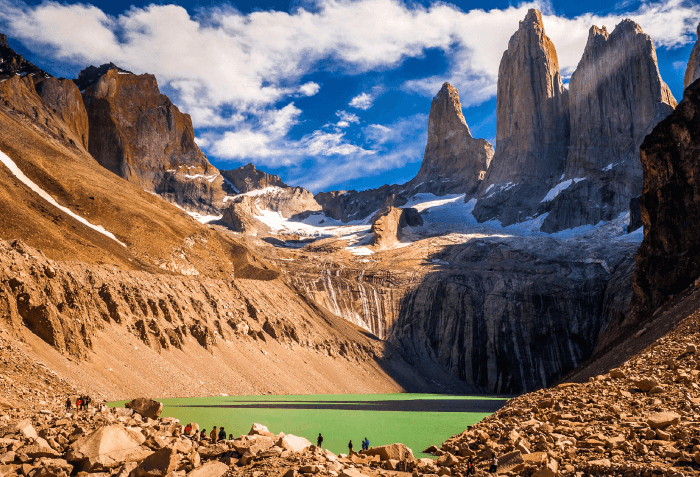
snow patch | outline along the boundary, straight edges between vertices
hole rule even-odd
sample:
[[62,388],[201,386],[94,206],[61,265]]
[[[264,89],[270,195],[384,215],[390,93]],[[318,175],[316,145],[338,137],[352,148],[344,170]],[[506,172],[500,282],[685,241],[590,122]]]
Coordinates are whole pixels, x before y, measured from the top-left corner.
[[608,171],[613,169],[611,168],[613,168],[615,164],[611,163],[609,165],[602,169],[603,172]]
[[554,199],[559,195],[559,193],[571,186],[571,185],[579,182],[585,180],[585,178],[574,178],[561,182],[553,187],[541,201],[541,203],[552,201]]
[[59,204],[53,197],[32,181],[20,170],[16,163],[0,150],[0,161],[22,182],[41,197],[54,206],[90,228],[110,238],[126,248],[126,244],[118,240],[113,234],[109,232],[101,226],[92,224],[82,217],[76,214],[69,209]]
[[353,255],[360,256],[366,256],[374,254],[374,252],[373,251],[366,247],[362,246],[363,247],[346,247],[345,250],[349,250],[351,251]]
[[241,194],[241,195],[254,197],[263,195],[268,194],[273,194],[278,193],[283,191],[283,189],[279,187],[275,186],[272,186],[261,189],[254,190]]

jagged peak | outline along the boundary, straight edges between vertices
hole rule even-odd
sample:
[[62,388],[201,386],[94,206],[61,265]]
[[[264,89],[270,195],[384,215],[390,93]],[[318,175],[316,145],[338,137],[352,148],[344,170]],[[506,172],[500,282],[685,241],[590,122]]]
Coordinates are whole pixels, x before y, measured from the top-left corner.
[[520,23],[520,29],[531,27],[538,27],[543,28],[543,24],[542,15],[540,11],[536,9],[529,9],[524,19]]
[[635,33],[639,33],[643,34],[644,33],[640,25],[634,21],[630,19],[624,19],[619,23],[618,23],[612,33],[614,35],[618,34],[622,34],[626,32]]
[[0,34],[0,47],[9,48],[9,44],[7,38],[8,37],[4,34]]
[[88,66],[79,73],[78,78],[73,80],[81,91],[94,84],[104,75],[110,71],[116,69],[118,72],[123,73],[133,74],[132,72],[121,68],[111,62],[97,67],[93,65]]

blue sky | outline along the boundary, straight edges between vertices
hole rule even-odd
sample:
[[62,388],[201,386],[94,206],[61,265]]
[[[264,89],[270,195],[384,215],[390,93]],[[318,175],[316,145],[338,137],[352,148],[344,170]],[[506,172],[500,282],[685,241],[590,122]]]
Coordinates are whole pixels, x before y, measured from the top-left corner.
[[0,0],[0,29],[9,35],[11,46],[51,73],[74,78],[84,66],[112,61],[136,73],[155,73],[162,91],[193,118],[198,143],[214,165],[225,170],[250,162],[263,169],[280,175],[288,184],[304,186],[313,190],[361,189],[410,180],[419,168],[425,145],[430,100],[445,80],[458,87],[465,117],[473,135],[494,142],[496,133],[495,96],[498,66],[509,39],[530,6],[543,10],[545,30],[556,46],[565,83],[579,61],[591,25],[606,25],[610,32],[622,18],[633,18],[655,41],[661,74],[678,100],[682,97],[683,76],[700,17],[700,4],[689,0],[623,1],[612,6],[609,1],[545,1],[522,3],[499,1],[449,2],[386,0],[320,0],[156,3],[121,0],[90,3]]

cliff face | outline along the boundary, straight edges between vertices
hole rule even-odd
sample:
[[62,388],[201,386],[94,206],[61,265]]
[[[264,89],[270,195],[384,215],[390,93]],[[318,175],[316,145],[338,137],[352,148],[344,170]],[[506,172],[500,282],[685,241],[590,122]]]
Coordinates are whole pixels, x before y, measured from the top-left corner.
[[540,11],[530,10],[509,42],[508,48],[504,53],[499,67],[497,97],[497,132],[496,151],[489,170],[477,193],[478,201],[474,209],[474,216],[481,222],[497,218],[504,226],[512,224],[534,215],[540,201],[563,172],[569,135],[568,112],[568,94],[562,84],[556,52],[553,43],[545,34]]
[[14,51],[9,45],[6,35],[0,33],[0,79],[5,79],[17,75],[28,76],[36,83],[40,82],[52,76],[25,59]]
[[604,28],[591,27],[584,54],[571,78],[568,97],[569,101],[570,141],[564,174],[558,182],[572,184],[550,201],[546,201],[540,213],[549,212],[540,230],[550,233],[583,225],[612,220],[629,209],[630,199],[640,195],[642,186],[642,168],[639,158],[639,146],[655,125],[673,111],[676,102],[660,75],[652,39],[632,20],[623,20],[610,35]]
[[470,199],[483,179],[493,156],[493,148],[486,140],[473,138],[463,116],[458,90],[446,82],[432,101],[428,127],[428,139],[421,167],[415,178],[407,185],[417,192],[431,192],[437,195],[443,195],[447,193],[465,193]]
[[406,359],[417,367],[428,366],[431,362],[441,365],[465,382],[486,392],[501,393],[518,393],[547,386],[592,355],[599,334],[617,314],[626,311],[630,296],[629,269],[634,265],[634,245],[616,242],[597,245],[565,243],[552,239],[537,240],[497,238],[473,239],[464,245],[449,246],[434,256],[442,265],[434,272],[427,275],[405,295],[401,303],[399,315],[390,332],[389,342],[406,353]]
[[700,81],[696,81],[685,89],[683,99],[672,114],[658,125],[644,141],[641,147],[641,160],[644,171],[644,188],[640,204],[644,229],[644,239],[638,253],[634,284],[633,306],[636,318],[641,318],[693,283],[700,275],[700,244],[697,239],[700,228],[700,183],[697,179],[699,168],[697,159],[700,154]]
[[684,87],[688,88],[687,87],[700,77],[700,23],[698,26],[696,42],[691,52],[690,58],[689,58],[684,78]]
[[88,149],[89,125],[87,113],[79,89],[72,81],[66,79],[48,78],[36,85],[37,92],[48,106],[56,112],[75,135],[80,139],[80,143],[86,150]]
[[223,189],[223,179],[216,168],[209,163],[194,141],[194,132],[189,115],[182,114],[168,98],[160,93],[154,76],[123,73],[111,68],[82,93],[88,115],[90,128],[89,143],[89,152],[107,169],[150,192],[154,192],[184,208],[207,213],[216,213],[221,206],[226,194]]

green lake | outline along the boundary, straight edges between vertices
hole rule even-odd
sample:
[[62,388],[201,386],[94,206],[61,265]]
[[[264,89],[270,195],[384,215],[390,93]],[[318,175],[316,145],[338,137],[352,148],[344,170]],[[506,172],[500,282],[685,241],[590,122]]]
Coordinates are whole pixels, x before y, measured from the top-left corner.
[[[352,438],[355,452],[361,450],[361,441],[367,436],[372,447],[400,442],[412,449],[416,457],[427,457],[421,451],[431,445],[439,445],[453,435],[461,433],[468,426],[478,422],[504,405],[507,398],[488,396],[465,396],[422,394],[374,394],[370,395],[308,395],[222,396],[218,397],[161,399],[164,405],[161,417],[176,417],[182,424],[196,422],[208,432],[215,426],[224,426],[227,433],[237,437],[248,432],[253,423],[264,424],[275,434],[282,432],[305,437],[315,444],[319,431],[324,435],[323,447],[337,454],[348,452],[347,443]],[[123,406],[124,401],[109,403],[113,406]]]

